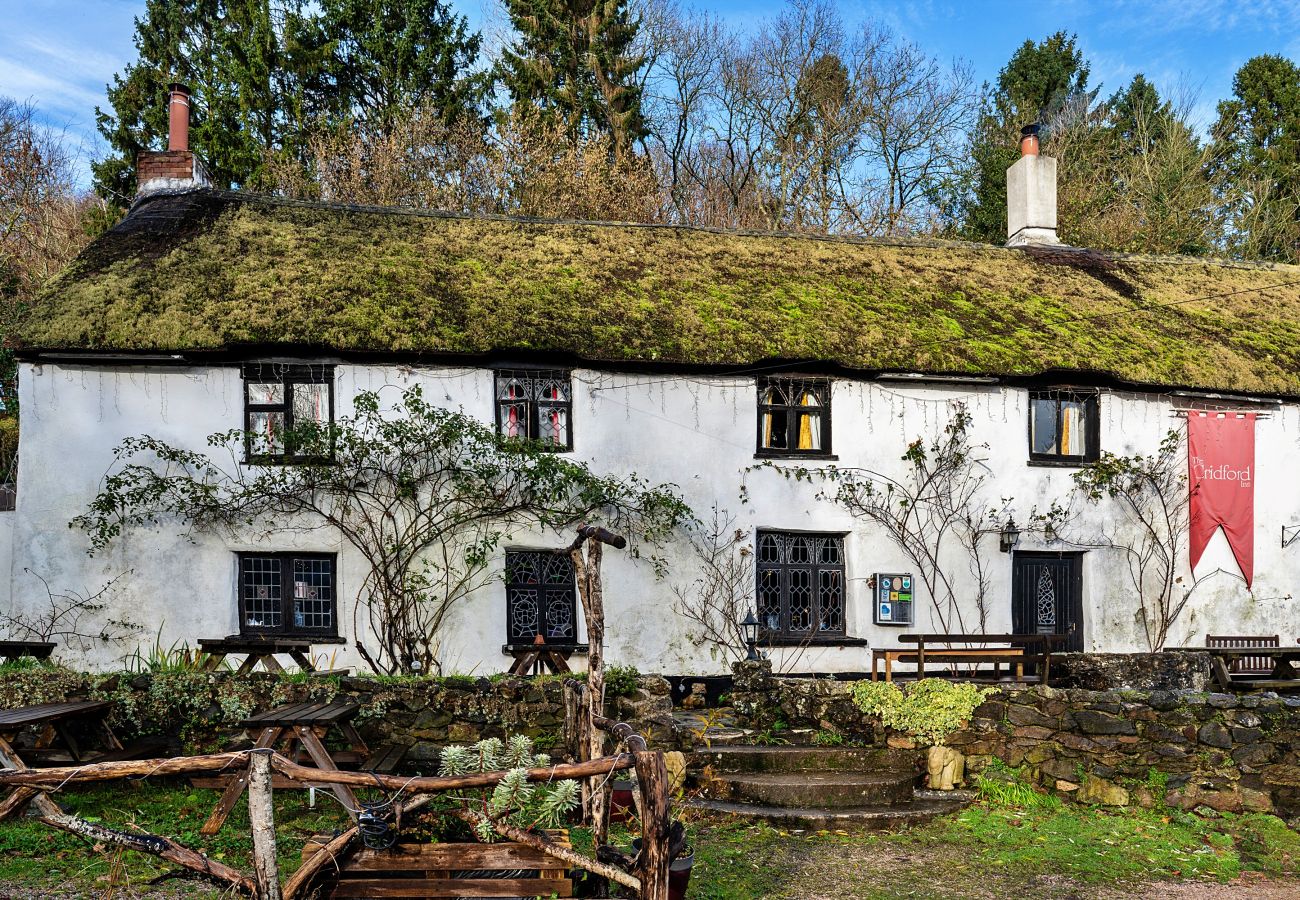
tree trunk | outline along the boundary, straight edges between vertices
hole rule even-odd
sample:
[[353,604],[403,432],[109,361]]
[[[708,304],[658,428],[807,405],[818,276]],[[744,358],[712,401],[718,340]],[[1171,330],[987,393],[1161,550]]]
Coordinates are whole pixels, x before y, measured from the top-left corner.
[[[601,579],[602,545],[595,537],[587,539],[587,550],[585,560],[581,549],[576,547],[571,553],[580,588],[588,639],[588,675],[585,696],[585,726],[588,737],[587,753],[590,759],[600,758],[604,751],[604,733],[592,725],[596,717],[603,716],[604,686],[604,670],[603,647],[605,624]],[[596,846],[606,843],[608,829],[607,812],[609,792],[609,778],[593,779],[588,798],[587,814]]]
[[270,754],[266,752],[256,752],[251,755],[249,764],[248,807],[252,833],[254,870],[259,900],[280,900],[281,896],[278,873],[272,791],[272,774]]

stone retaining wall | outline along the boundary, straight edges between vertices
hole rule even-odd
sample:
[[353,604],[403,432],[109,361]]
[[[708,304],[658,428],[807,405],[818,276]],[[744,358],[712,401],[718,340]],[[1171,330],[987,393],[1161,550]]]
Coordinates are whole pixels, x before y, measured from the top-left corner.
[[[238,722],[252,713],[292,702],[354,699],[363,707],[355,721],[364,738],[377,744],[392,741],[412,745],[408,759],[418,762],[434,758],[440,746],[520,733],[533,737],[540,749],[558,749],[562,739],[564,708],[562,679],[554,677],[438,678],[315,677],[258,673],[238,678],[229,673],[180,672],[137,675],[122,674],[94,675],[49,666],[0,671],[0,708],[86,697],[113,700],[115,705],[110,721],[122,739],[159,734],[175,736],[184,752],[204,752],[227,747],[239,734]],[[656,746],[671,748],[674,738],[669,684],[660,676],[641,676],[630,696],[607,697],[606,712],[612,718],[629,722]]]
[[[1117,691],[1006,686],[998,689],[978,708],[968,728],[953,735],[946,742],[966,754],[971,771],[977,772],[995,760],[1019,769],[1045,787],[1085,801],[1117,805],[1167,803],[1184,809],[1205,806],[1224,811],[1269,811],[1288,817],[1300,816],[1300,698],[1209,693],[1183,690]],[[863,715],[851,701],[849,681],[773,678],[761,663],[737,666],[732,702],[740,724],[766,729],[779,720],[791,727],[835,730],[873,745],[909,746],[909,738],[885,732],[874,718]]]

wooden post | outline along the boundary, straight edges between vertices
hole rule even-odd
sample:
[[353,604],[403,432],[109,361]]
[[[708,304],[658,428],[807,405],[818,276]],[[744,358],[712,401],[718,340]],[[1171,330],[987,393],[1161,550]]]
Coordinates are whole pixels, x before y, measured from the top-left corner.
[[638,751],[633,754],[642,800],[642,843],[637,872],[641,881],[641,900],[668,900],[670,859],[670,814],[668,777],[662,751]]
[[[604,732],[590,725],[596,717],[604,715],[604,671],[603,648],[605,623],[601,577],[602,544],[595,536],[588,538],[585,560],[580,545],[571,551],[580,588],[588,639],[588,673],[585,700],[586,713],[584,726],[587,732],[587,759],[602,758],[604,751]],[[601,846],[606,842],[608,830],[607,810],[610,787],[608,778],[599,780],[593,779],[590,785],[587,813],[596,846]]]
[[271,752],[267,751],[255,751],[250,755],[248,777],[248,803],[252,834],[254,871],[259,900],[281,900],[277,861],[272,790]]

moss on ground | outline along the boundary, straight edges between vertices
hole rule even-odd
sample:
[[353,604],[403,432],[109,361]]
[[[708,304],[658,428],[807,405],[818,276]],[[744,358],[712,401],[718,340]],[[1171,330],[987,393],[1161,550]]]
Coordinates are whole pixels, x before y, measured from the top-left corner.
[[336,351],[463,354],[521,351],[555,352],[601,363],[653,362],[742,368],[773,359],[822,361],[860,370],[921,370],[983,374],[1033,375],[1053,370],[1098,371],[1131,382],[1300,395],[1300,267],[1235,264],[1187,258],[1125,258],[1080,251],[1022,251],[982,245],[932,242],[907,243],[734,233],[666,227],[526,221],[328,207],[240,194],[202,193],[148,200],[94,244],[41,295],[19,337],[28,349],[219,350],[254,344],[293,344]]

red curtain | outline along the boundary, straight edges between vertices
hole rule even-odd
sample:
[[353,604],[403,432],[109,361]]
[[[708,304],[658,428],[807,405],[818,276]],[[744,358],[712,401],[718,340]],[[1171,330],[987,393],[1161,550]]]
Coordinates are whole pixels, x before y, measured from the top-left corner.
[[1248,588],[1253,580],[1254,478],[1255,414],[1218,416],[1188,413],[1188,447],[1190,506],[1190,562],[1194,569],[1216,530],[1222,527]]

